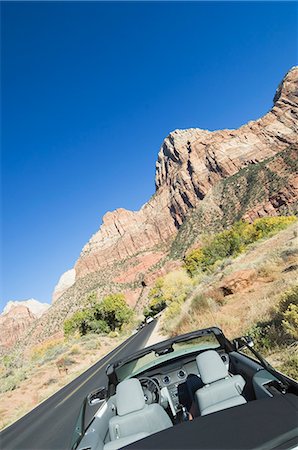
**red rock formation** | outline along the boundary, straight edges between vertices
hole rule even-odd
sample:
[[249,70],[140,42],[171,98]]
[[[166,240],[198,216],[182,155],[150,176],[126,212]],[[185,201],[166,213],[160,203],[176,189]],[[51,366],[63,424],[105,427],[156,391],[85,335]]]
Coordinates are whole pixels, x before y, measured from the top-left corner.
[[19,339],[28,329],[31,325],[37,318],[37,316],[33,314],[27,306],[21,305],[12,306],[7,313],[0,315],[0,327],[1,331],[0,336],[0,353],[12,347]]
[[297,187],[297,169],[293,166],[297,157],[298,141],[297,136],[298,66],[287,74],[277,90],[272,110],[261,119],[249,123],[236,130],[223,130],[211,132],[199,129],[175,130],[165,139],[159,152],[156,167],[156,192],[140,210],[135,212],[119,209],[104,216],[102,225],[85,246],[75,266],[75,283],[65,290],[57,288],[53,305],[32,328],[26,338],[22,340],[24,346],[39,343],[62,330],[64,320],[88,302],[88,293],[96,291],[100,298],[110,293],[121,292],[125,294],[128,304],[142,311],[150,287],[157,277],[163,275],[181,264],[181,256],[193,245],[199,242],[202,231],[217,230],[232,223],[242,217],[252,220],[256,217],[294,212],[298,196]]
[[[287,74],[277,90],[272,110],[261,119],[250,122],[236,130],[223,130],[211,132],[199,129],[175,130],[165,139],[159,152],[156,167],[156,194],[137,212],[118,209],[105,215],[100,229],[85,246],[75,266],[76,280],[118,262],[131,258],[136,269],[142,264],[142,256],[136,256],[143,252],[150,253],[154,264],[160,255],[157,246],[171,242],[190,210],[197,207],[219,182],[232,176],[244,168],[261,162],[297,143],[297,132],[298,70],[296,66]],[[251,218],[278,213],[278,208],[282,202],[289,203],[297,201],[297,178],[291,177],[286,185],[278,192],[264,199],[251,210],[245,212],[244,217]],[[127,281],[134,278],[133,268],[127,272]],[[125,279],[123,272],[116,280]],[[276,170],[282,170],[282,166]]]

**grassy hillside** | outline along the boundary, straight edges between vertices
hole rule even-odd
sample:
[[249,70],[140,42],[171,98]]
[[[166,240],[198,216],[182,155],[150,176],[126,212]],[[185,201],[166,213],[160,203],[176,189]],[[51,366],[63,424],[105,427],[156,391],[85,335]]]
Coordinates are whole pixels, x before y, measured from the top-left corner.
[[[255,345],[278,367],[284,372],[298,379],[298,349],[297,345],[298,313],[298,290],[297,286],[298,272],[298,254],[297,221],[273,236],[265,238],[247,246],[245,250],[236,257],[228,257],[220,259],[206,270],[199,270],[191,277],[186,278],[187,272],[182,270],[184,279],[184,287],[188,288],[188,293],[181,299],[175,300],[174,296],[167,295],[171,287],[175,292],[175,287],[169,283],[172,275],[168,274],[160,285],[164,286],[164,290],[159,295],[159,300],[167,296],[167,306],[163,313],[161,329],[164,335],[174,335],[214,325],[219,326],[230,339],[245,334],[251,334],[255,341]],[[157,299],[151,294],[151,302]]]

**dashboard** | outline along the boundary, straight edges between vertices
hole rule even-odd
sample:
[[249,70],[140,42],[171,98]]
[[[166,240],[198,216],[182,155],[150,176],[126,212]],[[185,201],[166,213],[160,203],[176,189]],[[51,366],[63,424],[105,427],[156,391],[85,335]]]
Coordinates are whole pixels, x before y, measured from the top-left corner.
[[[161,405],[165,408],[169,406],[172,412],[173,416],[176,416],[177,412],[181,410],[181,402],[183,405],[183,396],[187,393],[187,389],[192,386],[197,389],[203,385],[200,379],[200,376],[197,365],[196,360],[189,361],[177,361],[171,364],[170,362],[164,366],[158,368],[158,371],[151,370],[146,373],[146,377],[142,378],[142,376],[139,377],[144,391],[145,399],[149,399],[149,404],[153,398],[157,399],[158,395],[162,398],[159,399]],[[219,352],[222,359],[228,370],[229,368],[229,357],[227,353]],[[156,385],[159,387],[159,394],[153,392],[157,390]],[[148,380],[152,380],[151,387],[148,383]]]

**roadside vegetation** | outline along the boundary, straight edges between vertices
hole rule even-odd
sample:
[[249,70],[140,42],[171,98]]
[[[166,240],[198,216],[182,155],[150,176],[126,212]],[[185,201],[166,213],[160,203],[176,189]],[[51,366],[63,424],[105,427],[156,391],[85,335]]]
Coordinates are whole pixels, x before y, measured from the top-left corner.
[[107,334],[111,332],[120,331],[124,325],[130,323],[133,318],[133,311],[127,305],[123,294],[112,294],[105,297],[101,302],[97,301],[96,296],[93,294],[89,299],[91,303],[91,306],[82,310],[77,312],[64,322],[64,335],[68,337],[73,334],[78,333],[83,336],[89,333],[103,334]]
[[167,306],[167,310],[166,314],[173,314],[174,310],[179,310],[181,305],[183,304],[193,287],[193,282],[184,269],[178,270],[168,273],[165,277],[157,279],[154,285],[149,292],[148,296],[149,300],[148,306],[146,306],[143,312],[144,317],[153,316],[165,309]]
[[168,274],[163,278],[158,279],[149,294],[149,304],[143,313],[151,315],[164,308],[160,330],[164,335],[171,336],[214,325],[221,327],[230,339],[245,334],[251,334],[257,347],[275,366],[292,377],[298,378],[298,321],[297,284],[298,266],[297,261],[298,249],[296,217],[290,217],[271,217],[257,220],[252,224],[237,221],[229,230],[209,236],[205,236],[202,245],[188,254],[184,259],[184,266],[179,272],[180,285],[176,292],[175,277]]
[[286,373],[294,379],[298,379],[298,284],[282,293],[279,303],[272,309],[268,320],[263,321],[259,321],[246,331],[253,339],[256,347],[266,356],[271,355],[273,360],[281,371]]
[[291,224],[297,220],[295,216],[281,216],[279,217],[269,217],[257,219],[251,224],[244,221],[238,221],[229,229],[216,234],[212,237],[206,235],[203,239],[204,244],[200,247],[190,252],[185,258],[184,262],[187,272],[192,276],[202,272],[212,271],[217,263],[227,258],[233,258],[246,251],[249,246],[263,238],[267,238],[286,228]]
[[[259,218],[252,224],[245,222],[237,222],[229,229],[219,233],[203,237],[200,247],[193,250],[185,257],[181,268],[157,279],[148,294],[148,302],[143,312],[146,318],[162,312],[159,329],[164,336],[171,336],[214,325],[219,326],[230,339],[249,333],[253,338],[256,346],[276,368],[294,378],[298,378],[298,289],[297,285],[298,269],[298,246],[296,217]],[[0,370],[0,428],[12,422],[76,377],[128,337],[137,324],[135,313],[128,307],[122,294],[112,294],[100,299],[92,292],[84,303],[84,307],[64,321],[64,332],[38,344],[25,355],[15,350],[1,358]]]
[[25,354],[15,350],[2,357],[0,361],[0,401],[2,406],[0,410],[0,429],[16,420],[30,409],[68,383],[131,335],[132,330],[136,325],[136,319],[132,310],[128,307],[122,294],[115,294],[107,296],[100,302],[95,294],[91,293],[87,300],[88,307],[76,313],[64,322],[64,337],[60,334],[41,343],[32,348],[29,353]]

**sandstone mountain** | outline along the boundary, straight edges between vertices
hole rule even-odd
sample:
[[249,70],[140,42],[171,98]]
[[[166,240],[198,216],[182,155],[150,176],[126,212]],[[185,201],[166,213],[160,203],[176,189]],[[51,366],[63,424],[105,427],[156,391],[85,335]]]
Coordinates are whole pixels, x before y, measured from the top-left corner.
[[75,266],[75,277],[66,289],[56,289],[54,304],[31,330],[28,342],[39,341],[61,330],[63,321],[86,302],[88,293],[96,291],[100,296],[112,292],[124,292],[129,304],[137,309],[141,307],[146,298],[146,292],[155,278],[179,263],[182,256],[198,241],[203,232],[219,230],[242,218],[250,220],[267,215],[293,214],[297,212],[298,187],[297,166],[298,135],[297,130],[298,108],[298,67],[294,67],[285,76],[276,92],[272,109],[260,119],[250,122],[236,130],[211,131],[199,129],[175,130],[165,139],[159,151],[155,175],[156,193],[139,211],[118,210],[105,214],[102,225],[85,246]]
[[21,301],[9,301],[4,308],[3,313],[4,314],[6,314],[12,309],[19,306],[23,306],[27,307],[32,314],[39,318],[50,306],[49,304],[45,303],[43,303],[35,299],[32,298],[27,300]]
[[[190,211],[202,205],[207,209],[211,208],[220,220],[226,214],[223,210],[224,181],[242,172],[243,182],[232,196],[236,199],[237,195],[243,199],[252,187],[245,176],[247,169],[263,163],[273,176],[288,175],[277,192],[270,192],[270,179],[266,179],[266,173],[261,177],[267,185],[267,195],[244,204],[238,205],[235,215],[244,216],[252,219],[258,216],[279,214],[285,204],[287,210],[297,198],[297,176],[288,172],[288,165],[283,155],[284,150],[289,155],[293,152],[297,139],[298,68],[294,68],[287,75],[279,87],[274,98],[274,106],[270,112],[257,121],[248,123],[237,130],[223,130],[212,132],[199,129],[175,130],[165,139],[159,152],[156,167],[156,193],[139,211],[135,212],[119,209],[104,216],[101,228],[90,240],[83,250],[75,267],[77,279],[128,258],[135,258],[139,266],[135,272],[145,271],[162,257],[163,253],[156,251],[156,246],[169,243],[177,233]],[[222,193],[218,192],[220,182],[222,186]]]
[[25,301],[9,301],[5,307],[2,314],[0,314],[0,327],[1,331],[0,338],[0,353],[2,353],[13,347],[16,342],[23,336],[37,319],[41,317],[50,306],[50,304],[42,303],[34,299],[30,299]]

